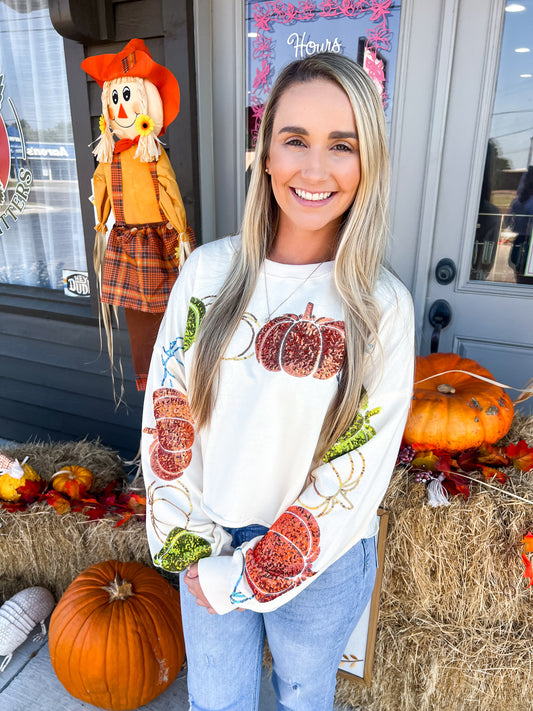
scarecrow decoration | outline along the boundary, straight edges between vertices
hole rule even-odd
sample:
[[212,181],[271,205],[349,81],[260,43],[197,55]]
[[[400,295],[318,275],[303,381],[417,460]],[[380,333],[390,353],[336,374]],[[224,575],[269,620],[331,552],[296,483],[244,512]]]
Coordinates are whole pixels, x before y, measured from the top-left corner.
[[[113,349],[111,311],[117,316],[117,307],[124,306],[131,347],[132,357],[138,390],[144,390],[153,346],[172,286],[186,257],[190,253],[193,234],[188,225],[182,200],[173,169],[159,139],[179,112],[180,91],[177,80],[168,69],[156,63],[142,40],[133,39],[118,54],[104,54],[87,58],[80,65],[102,88],[102,115],[100,119],[101,134],[93,152],[99,164],[94,174],[94,193],[97,218],[94,262],[100,293],[102,318],[106,332],[110,360],[113,365]],[[112,208],[115,220],[106,247],[106,222]]]

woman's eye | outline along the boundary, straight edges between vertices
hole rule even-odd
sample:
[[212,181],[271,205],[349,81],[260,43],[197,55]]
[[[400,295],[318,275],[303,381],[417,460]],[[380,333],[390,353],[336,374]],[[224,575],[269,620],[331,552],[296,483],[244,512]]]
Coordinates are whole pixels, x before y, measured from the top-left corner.
[[299,147],[304,145],[304,143],[298,138],[291,138],[293,139],[289,139],[286,143],[286,145],[296,146]]
[[335,151],[346,152],[352,152],[352,147],[346,144],[338,144],[333,147]]
[[115,105],[119,103],[118,102],[119,99],[117,90],[116,89],[112,91],[112,100]]
[[127,86],[125,86],[122,91],[123,97],[126,102],[129,101],[129,100],[131,96],[131,91],[129,87]]

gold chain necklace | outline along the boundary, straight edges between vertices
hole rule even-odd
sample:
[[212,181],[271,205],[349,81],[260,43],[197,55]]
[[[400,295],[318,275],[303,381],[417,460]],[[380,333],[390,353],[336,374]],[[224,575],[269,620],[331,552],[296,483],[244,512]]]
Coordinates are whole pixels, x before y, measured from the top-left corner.
[[267,279],[265,263],[263,263],[263,272],[265,288],[265,292],[267,309],[267,321],[270,321],[272,314],[276,311],[294,295],[312,276],[323,264],[325,262],[321,262],[313,268],[313,269],[301,283],[284,299],[273,309],[270,309],[267,284]]

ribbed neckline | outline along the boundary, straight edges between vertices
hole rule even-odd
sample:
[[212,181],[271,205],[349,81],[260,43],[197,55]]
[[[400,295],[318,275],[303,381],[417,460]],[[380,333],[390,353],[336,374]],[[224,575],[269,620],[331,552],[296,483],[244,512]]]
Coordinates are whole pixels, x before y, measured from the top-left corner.
[[286,264],[265,259],[265,270],[267,275],[277,277],[303,279],[315,279],[326,275],[332,273],[334,265],[334,260],[322,263],[317,269],[319,263],[313,264]]

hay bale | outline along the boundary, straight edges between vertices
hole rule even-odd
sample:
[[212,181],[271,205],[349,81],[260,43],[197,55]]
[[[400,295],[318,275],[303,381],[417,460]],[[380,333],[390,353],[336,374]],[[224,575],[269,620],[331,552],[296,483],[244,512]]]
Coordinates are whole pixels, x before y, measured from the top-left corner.
[[[472,484],[470,498],[454,497],[448,507],[432,508],[427,505],[425,484],[416,483],[405,468],[397,468],[383,504],[390,512],[387,546],[372,682],[368,689],[339,677],[336,701],[348,708],[370,711],[498,711],[503,708],[524,711],[531,708],[530,690],[533,656],[533,627],[530,623],[533,588],[528,589],[522,576],[521,539],[528,530],[533,531],[533,505],[506,496],[507,490],[533,502],[533,475],[508,468],[509,482],[499,492]],[[533,419],[517,416],[506,441],[533,440]]]
[[[144,522],[132,519],[119,528],[115,527],[116,517],[109,517],[91,522],[82,513],[59,514],[44,502],[30,506],[27,510],[12,513],[0,508],[0,602],[4,601],[23,588],[38,585],[48,588],[58,600],[73,579],[85,568],[102,560],[115,559],[123,561],[135,560],[151,566]],[[113,480],[119,480],[126,488],[127,480],[122,463],[117,453],[96,441],[61,443],[27,443],[4,450],[21,461],[25,457],[42,478],[49,480],[54,472],[69,464],[75,464],[89,468],[95,476],[94,490],[100,489]]]

